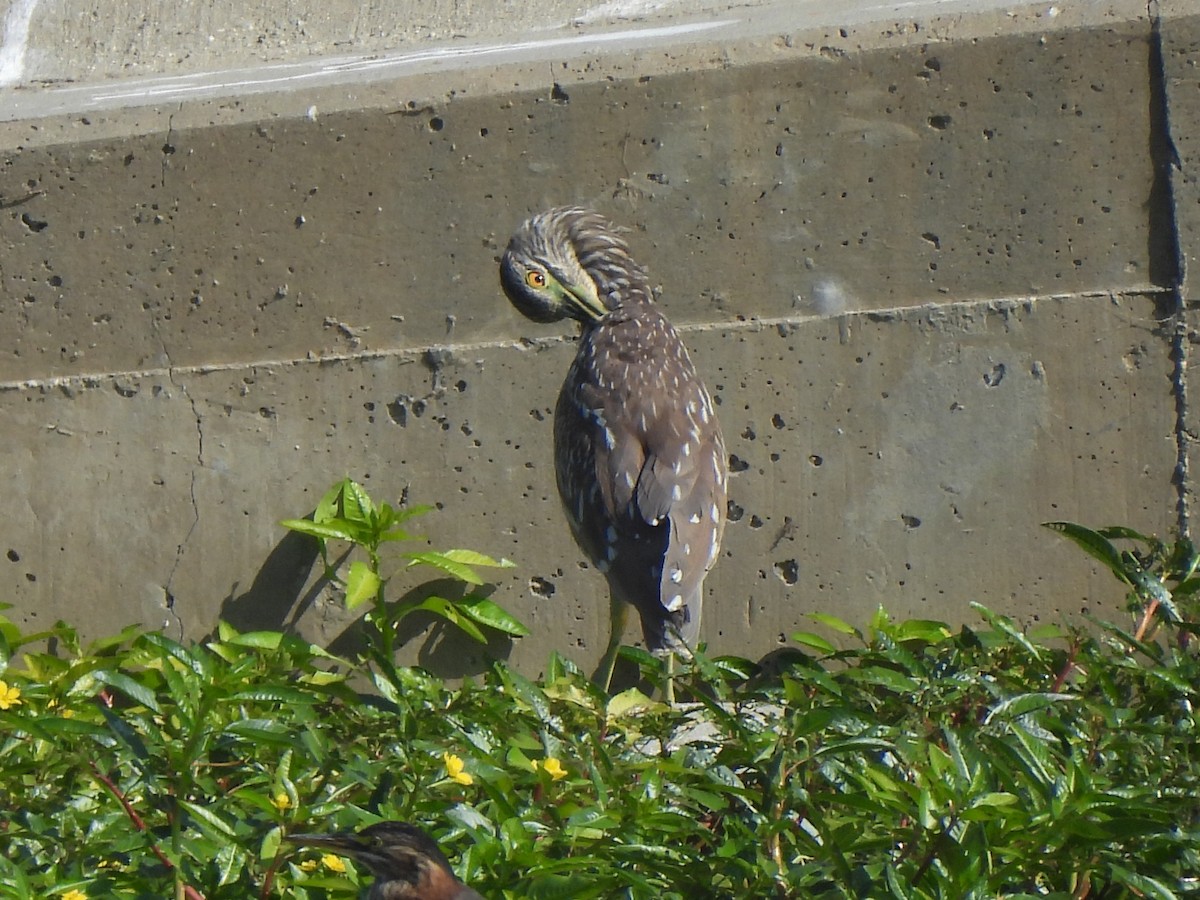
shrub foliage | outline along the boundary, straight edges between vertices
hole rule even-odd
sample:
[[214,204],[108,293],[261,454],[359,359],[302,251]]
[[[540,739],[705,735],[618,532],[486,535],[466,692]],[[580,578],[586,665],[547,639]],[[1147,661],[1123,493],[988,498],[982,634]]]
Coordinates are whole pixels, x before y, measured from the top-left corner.
[[[464,880],[492,898],[909,897],[1180,897],[1200,892],[1200,742],[1196,741],[1200,666],[1188,643],[1190,597],[1164,604],[1162,639],[1096,623],[1089,631],[1024,632],[1008,619],[976,606],[980,625],[956,629],[929,621],[893,621],[881,610],[864,630],[823,614],[768,671],[744,660],[696,658],[675,683],[691,701],[671,708],[633,691],[605,697],[569,661],[554,655],[536,681],[497,663],[485,677],[452,688],[419,669],[338,658],[291,635],[220,630],[208,640],[185,645],[157,633],[127,632],[84,647],[68,624],[31,635],[0,619],[0,807],[7,851],[0,860],[0,894],[13,897],[348,898],[370,879],[350,864],[282,844],[286,832],[356,827],[384,818],[414,821],[438,837]],[[1187,580],[1156,577],[1166,590]],[[1130,600],[1146,609],[1135,580]]]

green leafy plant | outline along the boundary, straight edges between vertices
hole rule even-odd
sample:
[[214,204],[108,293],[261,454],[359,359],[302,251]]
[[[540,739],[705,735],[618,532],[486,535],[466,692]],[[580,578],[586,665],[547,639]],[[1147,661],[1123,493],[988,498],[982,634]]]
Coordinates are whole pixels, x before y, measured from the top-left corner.
[[[349,610],[368,602],[373,605],[366,615],[369,645],[376,661],[390,666],[394,653],[395,628],[402,619],[420,610],[441,617],[481,644],[488,640],[480,626],[513,636],[526,636],[529,630],[506,610],[473,590],[483,585],[485,580],[475,571],[477,567],[512,568],[513,563],[505,559],[498,560],[473,550],[409,550],[397,554],[404,571],[417,567],[430,567],[472,590],[456,599],[433,595],[408,603],[388,604],[384,594],[392,576],[384,575],[382,551],[385,544],[418,540],[402,527],[410,520],[431,511],[429,506],[394,507],[387,503],[376,504],[360,485],[348,478],[335,483],[320,501],[310,519],[287,519],[280,523],[286,528],[316,538],[326,578],[342,587]],[[330,542],[342,542],[352,549],[336,561],[330,555]],[[350,560],[343,577],[342,562],[355,548],[367,557]]]
[[1129,588],[1129,608],[1140,616],[1131,639],[1139,643],[1154,634],[1156,623],[1163,622],[1178,632],[1180,646],[1186,646],[1190,636],[1197,633],[1197,622],[1200,618],[1196,597],[1200,584],[1197,570],[1200,566],[1200,557],[1190,540],[1182,537],[1172,542],[1166,542],[1125,527],[1113,526],[1094,530],[1071,522],[1047,522],[1044,526],[1064,536],[1106,567],[1115,577]]
[[[1008,618],[976,605],[976,628],[923,620],[895,621],[882,610],[861,626],[819,613],[769,672],[743,659],[697,657],[675,674],[690,703],[670,707],[632,691],[609,698],[570,661],[554,654],[537,680],[497,663],[479,679],[451,687],[420,669],[396,666],[380,680],[376,658],[340,659],[291,635],[220,628],[209,640],[187,643],[133,630],[85,646],[66,623],[29,635],[0,615],[0,810],[7,851],[0,858],[0,896],[9,897],[349,900],[370,877],[337,858],[291,848],[281,840],[289,831],[355,828],[383,818],[413,821],[438,838],[461,876],[488,898],[948,898],[1181,898],[1200,894],[1200,745],[1196,742],[1200,659],[1176,641],[1165,647],[1115,628],[1023,630]],[[1121,562],[1156,574],[1180,612],[1172,633],[1191,634],[1190,567],[1133,539],[1139,555]],[[354,535],[343,499],[329,506],[330,542]],[[351,540],[378,573],[380,540]],[[385,533],[397,525],[381,507],[375,511]],[[355,691],[371,678],[379,693]]]

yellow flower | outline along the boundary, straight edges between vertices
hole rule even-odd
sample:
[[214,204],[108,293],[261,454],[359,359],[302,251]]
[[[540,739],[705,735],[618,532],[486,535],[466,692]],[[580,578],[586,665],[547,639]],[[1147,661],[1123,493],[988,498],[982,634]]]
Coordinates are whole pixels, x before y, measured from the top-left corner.
[[281,812],[291,807],[291,801],[286,792],[278,791],[271,799],[272,804],[277,810]]
[[[7,710],[14,706],[21,704],[20,697],[20,689],[15,686],[11,687],[4,681],[0,680],[0,710]],[[72,898],[72,900],[78,900],[78,898]]]
[[568,773],[557,758],[548,757],[542,765],[543,770],[551,776],[552,780],[556,781],[566,777]]
[[77,889],[72,889],[62,894],[62,900],[87,900],[87,894]]
[[344,874],[346,871],[346,866],[343,860],[338,856],[331,854],[324,854],[321,858],[322,865],[327,869],[338,874]]
[[474,778],[468,773],[464,771],[465,765],[462,759],[456,755],[447,752],[443,754],[443,759],[448,777],[459,784],[465,785],[469,785],[473,784]]
[[305,860],[300,863],[299,867],[303,872],[310,873],[316,869],[318,864],[316,860]]

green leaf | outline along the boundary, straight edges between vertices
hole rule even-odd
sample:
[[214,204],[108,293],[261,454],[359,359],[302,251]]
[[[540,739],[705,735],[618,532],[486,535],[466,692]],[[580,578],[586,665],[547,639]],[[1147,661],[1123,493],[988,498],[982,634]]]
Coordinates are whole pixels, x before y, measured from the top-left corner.
[[506,568],[515,568],[515,563],[503,558],[499,560],[479,552],[466,549],[452,549],[442,552],[444,557],[453,561],[475,566]]
[[404,557],[410,560],[409,567],[417,565],[428,565],[438,569],[452,576],[457,579],[472,585],[481,585],[485,582],[470,566],[452,557],[446,553],[434,551],[416,551],[403,554]]
[[1114,865],[1113,870],[1123,884],[1138,891],[1141,896],[1151,898],[1155,900],[1178,900],[1179,895],[1174,892],[1168,885],[1159,880]]
[[832,655],[838,652],[838,648],[828,640],[812,632],[802,631],[798,631],[791,634],[791,639],[797,643],[811,648],[827,655]]
[[273,631],[254,631],[256,632],[234,633],[223,639],[225,643],[239,647],[274,651],[279,649],[285,636],[281,632]]
[[430,596],[420,603],[406,610],[405,614],[411,611],[422,610],[430,612],[449,621],[478,643],[487,644],[487,638],[474,623],[457,609],[454,602],[438,596]]
[[97,669],[90,674],[92,678],[113,688],[128,697],[135,702],[155,712],[161,712],[155,692],[133,678],[122,673],[103,669]]
[[281,520],[279,524],[288,529],[324,540],[340,540],[352,543],[360,543],[361,532],[345,520],[335,518],[321,524],[308,519],[289,519]]
[[938,643],[952,636],[953,633],[945,623],[933,620],[912,619],[897,623],[892,630],[893,639],[897,641],[904,641],[915,640],[932,644]]
[[903,694],[914,693],[920,687],[917,681],[901,672],[882,666],[863,666],[848,671],[846,677],[856,681],[865,682],[879,685],[897,693]]
[[527,636],[530,632],[526,626],[497,604],[486,598],[469,595],[458,601],[456,605],[463,614],[478,623],[504,633],[516,636]]
[[378,595],[382,582],[378,574],[372,570],[366,562],[359,560],[355,560],[350,564],[346,584],[346,596],[345,600],[347,608],[352,610],[364,603],[372,600]]
[[1000,718],[1017,718],[1035,710],[1043,709],[1057,703],[1068,702],[1077,702],[1083,699],[1073,694],[1041,692],[1031,692],[1006,699],[990,709],[983,723],[987,725]]
[[215,813],[203,806],[181,799],[175,799],[177,803],[199,822],[218,835],[230,838],[236,838],[236,831]]
[[139,642],[152,646],[167,656],[177,660],[197,675],[207,678],[212,678],[214,669],[213,661],[201,646],[194,645],[189,647],[179,643],[157,632],[151,632],[141,635]]
[[318,702],[324,699],[284,685],[270,684],[263,684],[254,686],[237,692],[231,695],[229,699],[233,701],[262,702],[271,702],[283,704],[305,704]]
[[312,521],[323,523],[339,516],[340,512],[339,507],[344,486],[349,479],[345,478],[340,481],[334,483],[319,501],[311,517]]
[[1073,523],[1060,521],[1043,523],[1044,527],[1062,534],[1082,549],[1086,553],[1102,563],[1119,579],[1127,583],[1132,583],[1119,552],[1101,533]]
[[1145,544],[1151,544],[1155,543],[1155,539],[1131,528],[1123,526],[1108,526],[1099,529],[1095,532],[1103,538],[1110,540],[1122,539],[1135,541]]
[[375,506],[369,495],[363,487],[347,477],[341,484],[340,509],[340,515],[348,521],[352,523],[364,525],[373,525],[376,514]]
[[238,720],[226,726],[222,731],[244,737],[258,743],[277,745],[289,745],[294,743],[294,737],[293,730],[286,724],[266,719],[259,718]]
[[862,636],[861,631],[840,618],[824,613],[809,613],[807,617],[831,629],[840,633],[861,638]]
[[20,730],[26,730],[43,740],[54,741],[67,736],[73,737],[84,736],[96,738],[111,738],[111,732],[103,727],[80,719],[49,715],[33,717],[17,716],[6,713],[0,713],[0,721],[4,726],[4,733],[10,734]]

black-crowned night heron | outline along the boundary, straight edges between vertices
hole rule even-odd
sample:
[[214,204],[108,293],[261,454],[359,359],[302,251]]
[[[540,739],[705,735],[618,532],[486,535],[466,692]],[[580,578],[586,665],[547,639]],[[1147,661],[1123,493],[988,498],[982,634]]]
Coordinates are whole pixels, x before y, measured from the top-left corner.
[[405,822],[383,821],[356,832],[342,832],[330,834],[294,834],[287,837],[287,841],[303,846],[322,848],[350,858],[368,868],[376,878],[366,900],[483,900],[482,896],[462,883],[453,872],[447,859],[435,841],[418,828]]
[[727,469],[723,438],[709,394],[676,330],[654,304],[648,277],[610,223],[596,212],[579,208],[557,208],[532,217],[517,230],[500,262],[502,288],[516,308],[532,321],[549,323],[569,317],[581,323],[578,349],[558,397],[554,426],[555,461],[558,489],[576,541],[608,581],[613,605],[611,638],[598,678],[608,687],[629,604],[639,611],[647,649],[662,655],[686,654],[699,636],[704,578],[717,559],[725,521]]

